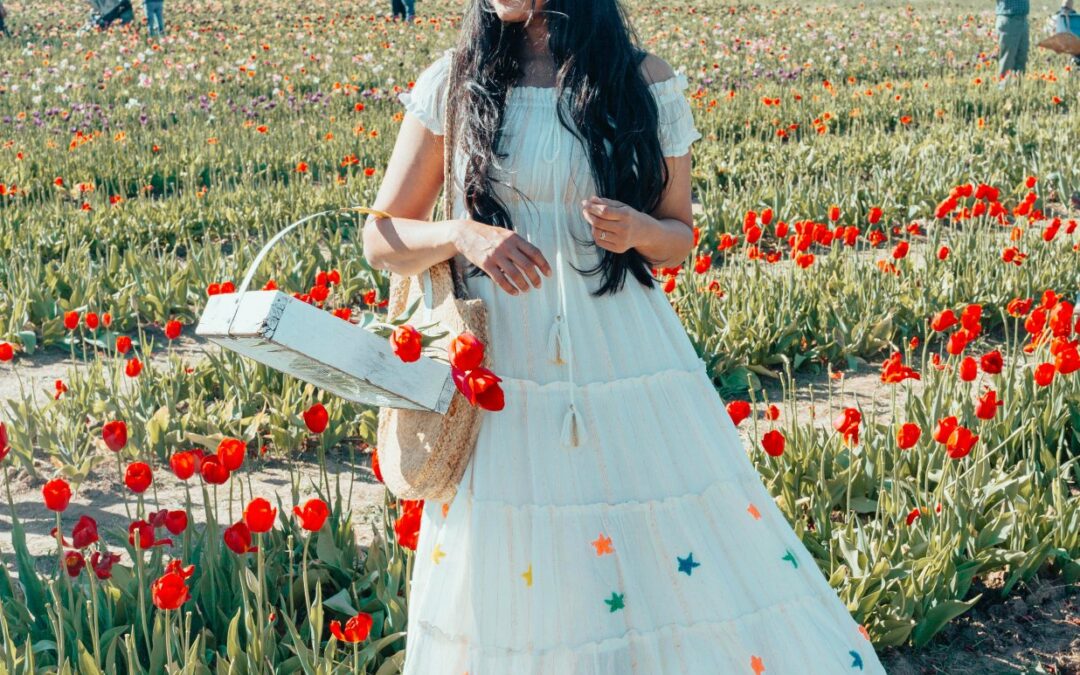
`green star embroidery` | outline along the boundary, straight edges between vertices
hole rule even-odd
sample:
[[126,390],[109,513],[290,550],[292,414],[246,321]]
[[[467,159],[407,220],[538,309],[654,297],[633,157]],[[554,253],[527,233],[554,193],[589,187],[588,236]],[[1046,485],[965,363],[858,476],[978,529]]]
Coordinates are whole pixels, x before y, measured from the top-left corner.
[[684,573],[688,576],[691,576],[693,569],[701,564],[693,560],[693,555],[691,551],[685,559],[677,556],[678,566],[678,571]]
[[786,554],[781,559],[787,560],[792,563],[792,564],[796,569],[798,566],[798,562],[795,557],[795,554],[790,549],[786,549]]
[[613,592],[610,599],[604,601],[610,608],[610,612],[614,612],[624,608],[624,594],[620,594]]

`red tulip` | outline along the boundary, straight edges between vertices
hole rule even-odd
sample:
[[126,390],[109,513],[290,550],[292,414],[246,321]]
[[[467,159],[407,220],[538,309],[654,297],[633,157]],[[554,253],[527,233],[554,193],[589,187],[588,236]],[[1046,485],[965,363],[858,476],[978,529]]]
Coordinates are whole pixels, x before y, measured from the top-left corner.
[[401,500],[400,505],[402,514],[395,520],[394,529],[397,543],[407,549],[415,551],[418,543],[418,536],[421,523],[424,500]]
[[84,549],[100,540],[96,521],[92,518],[83,514],[72,529],[72,546],[77,549]]
[[751,412],[751,408],[748,402],[740,400],[733,400],[726,405],[726,409],[734,425],[737,426],[744,420],[750,416]]
[[902,363],[903,356],[901,352],[894,352],[882,365],[882,370],[881,379],[883,383],[896,384],[908,379],[920,380],[921,378],[918,372]]
[[180,336],[182,329],[182,325],[179,321],[171,320],[165,324],[164,332],[168,340],[175,340]]
[[200,474],[206,483],[217,485],[223,484],[228,481],[230,474],[229,469],[224,466],[217,455],[210,455],[203,458],[200,463],[199,468]]
[[225,530],[223,536],[226,546],[235,553],[239,555],[250,553],[257,552],[257,547],[251,546],[252,541],[251,532],[247,524],[242,519]]
[[90,563],[98,579],[105,580],[111,578],[113,565],[120,561],[121,557],[117,553],[107,552],[103,553],[95,551],[91,554]]
[[14,349],[10,343],[4,342],[0,342],[0,362],[7,362],[12,360],[14,356]]
[[983,371],[988,374],[997,374],[1001,373],[1003,366],[1003,358],[1001,352],[996,349],[983,355],[980,360],[980,365]]
[[244,521],[252,533],[263,533],[271,530],[277,515],[277,509],[271,506],[270,501],[260,497],[252,500],[248,505],[243,514]]
[[456,386],[471,404],[490,411],[502,410],[505,404],[504,393],[498,383],[502,379],[483,366],[467,371],[451,368],[451,373]]
[[377,448],[373,448],[371,455],[371,467],[374,475],[379,482],[384,482],[380,469]]
[[197,455],[192,451],[181,451],[173,454],[170,458],[170,467],[179,480],[185,481],[192,477],[197,469],[198,461]]
[[129,544],[140,550],[146,550],[157,546],[172,545],[171,539],[157,539],[154,526],[150,523],[144,520],[138,520],[133,522],[129,526]]
[[829,208],[828,215],[829,220],[834,223],[838,221],[840,217],[841,213],[839,207],[834,205]]
[[947,443],[950,435],[958,426],[958,420],[954,415],[940,419],[937,423],[933,435],[934,440],[943,444]]
[[126,362],[125,373],[130,378],[138,377],[142,369],[142,362],[137,358],[134,357]]
[[10,452],[10,448],[8,434],[6,426],[3,422],[0,422],[0,462],[2,462]]
[[954,313],[951,309],[946,309],[934,315],[931,321],[931,329],[937,332],[943,332],[959,322]]
[[106,312],[102,315],[101,320],[102,324],[107,328],[111,326],[112,322],[112,318],[111,313]]
[[897,433],[897,444],[900,449],[909,449],[915,445],[919,440],[923,431],[917,424],[908,422],[902,425]]
[[152,483],[152,472],[151,468],[148,464],[141,462],[134,462],[127,467],[125,474],[125,485],[135,493],[140,494],[150,487]]
[[328,427],[328,414],[326,408],[320,403],[316,403],[302,413],[305,424],[310,431],[315,434],[321,434]]
[[222,465],[230,472],[238,470],[242,465],[244,461],[246,452],[246,445],[243,441],[234,438],[226,437],[219,444],[217,451],[217,455]]
[[833,420],[833,426],[841,435],[845,443],[858,445],[859,426],[862,420],[862,415],[856,408],[846,408]]
[[989,390],[980,398],[975,410],[975,414],[979,419],[988,420],[995,418],[998,407],[1003,405],[1003,402],[997,398],[996,390]]
[[67,330],[72,331],[78,327],[80,319],[79,313],[75,311],[68,311],[63,318],[64,325]]
[[913,508],[906,517],[906,524],[909,526],[918,518],[922,515],[918,508]]
[[69,485],[64,479],[56,479],[48,481],[44,486],[42,493],[46,508],[55,512],[63,512],[67,507],[70,501],[71,495],[71,490]]
[[883,215],[883,210],[875,206],[870,209],[868,216],[868,222],[872,225],[876,225],[881,219]]
[[186,578],[179,572],[169,572],[154,581],[151,587],[151,595],[154,605],[160,610],[178,610],[190,597],[190,591],[186,584]]
[[187,529],[188,523],[188,516],[185,510],[173,510],[166,513],[164,521],[164,525],[169,532],[174,535],[179,535]]
[[978,365],[974,358],[970,356],[966,356],[959,365],[958,374],[961,380],[966,381],[972,381],[978,376]]
[[951,432],[946,443],[947,450],[951,459],[960,459],[969,454],[979,437],[963,426],[958,426]]
[[294,514],[300,519],[300,524],[303,529],[313,532],[321,530],[330,513],[329,508],[325,502],[318,498],[314,498],[307,501],[302,508],[298,506],[293,509]]
[[84,322],[87,328],[92,331],[96,330],[99,326],[99,318],[97,314],[92,312],[89,312],[85,315]]
[[772,404],[767,407],[765,411],[764,416],[767,420],[774,421],[778,419],[780,415],[780,409],[776,405]]
[[373,625],[373,617],[369,614],[361,612],[348,620],[343,632],[340,621],[331,621],[330,626],[330,633],[340,641],[347,643],[357,643],[366,640]]
[[404,362],[414,362],[420,359],[422,345],[422,336],[413,326],[405,324],[396,327],[390,337],[393,352]]
[[107,448],[114,452],[119,452],[127,444],[128,434],[126,423],[122,421],[111,421],[104,425],[102,431],[102,436]]
[[72,550],[66,552],[64,558],[64,562],[66,570],[69,576],[73,578],[78,577],[85,566],[85,559],[82,553],[78,551]]
[[121,335],[116,338],[116,351],[122,354],[127,354],[130,350],[132,346],[132,342],[131,338],[125,335]]
[[1035,382],[1038,386],[1043,387],[1049,386],[1051,384],[1055,374],[1056,369],[1054,363],[1044,362],[1037,366],[1033,372]]
[[448,349],[449,360],[452,367],[465,371],[480,367],[484,356],[484,345],[472,332],[463,332],[454,338]]
[[775,457],[782,455],[784,451],[786,442],[784,437],[780,431],[774,429],[769,431],[764,434],[761,440],[762,447],[768,455]]

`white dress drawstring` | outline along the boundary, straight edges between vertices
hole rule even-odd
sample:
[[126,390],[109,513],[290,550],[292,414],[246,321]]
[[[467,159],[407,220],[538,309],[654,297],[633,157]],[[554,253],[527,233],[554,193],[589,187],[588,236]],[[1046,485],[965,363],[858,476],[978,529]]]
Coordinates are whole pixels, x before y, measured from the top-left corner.
[[[554,224],[556,244],[555,262],[558,293],[558,309],[548,333],[548,346],[550,361],[555,364],[566,364],[568,368],[569,403],[561,427],[561,441],[564,446],[575,447],[585,441],[585,425],[576,406],[576,388],[574,373],[572,342],[569,333],[565,283],[562,211],[562,199],[553,199],[556,206]],[[551,117],[549,131],[542,153],[542,159],[549,165],[552,185],[553,198],[559,195],[560,190],[565,191],[566,186],[562,184],[562,173],[560,169],[561,152],[560,122],[557,114]],[[555,87],[556,107],[561,104],[560,90]]]

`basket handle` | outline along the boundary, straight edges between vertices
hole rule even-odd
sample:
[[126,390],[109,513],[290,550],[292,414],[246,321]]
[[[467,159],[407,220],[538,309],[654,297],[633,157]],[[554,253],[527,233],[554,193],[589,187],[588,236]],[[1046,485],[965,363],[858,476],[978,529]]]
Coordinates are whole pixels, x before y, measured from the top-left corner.
[[275,245],[286,235],[299,226],[309,221],[322,216],[344,213],[353,212],[376,216],[380,218],[390,218],[390,214],[383,211],[366,207],[346,207],[335,209],[327,210],[306,216],[282,229],[267,242],[250,265],[237,291],[237,295],[243,295],[247,290],[259,266],[271,249]]

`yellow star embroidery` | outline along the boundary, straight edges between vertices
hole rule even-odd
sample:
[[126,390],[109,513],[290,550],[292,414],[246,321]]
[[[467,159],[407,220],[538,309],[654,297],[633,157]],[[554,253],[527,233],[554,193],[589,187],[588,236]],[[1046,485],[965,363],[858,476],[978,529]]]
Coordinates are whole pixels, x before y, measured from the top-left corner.
[[598,557],[607,554],[613,554],[614,550],[612,546],[612,539],[601,533],[596,540],[590,543],[596,550],[596,554]]
[[761,518],[761,514],[755,505],[752,502],[747,508],[747,510],[755,520],[759,520]]
[[759,656],[755,655],[751,657],[751,667],[755,674],[755,675],[759,675],[766,670],[762,660]]
[[527,587],[532,587],[533,583],[533,574],[532,565],[530,564],[529,568],[525,572],[520,575],[525,581]]
[[441,550],[440,545],[436,544],[432,553],[432,558],[435,564],[439,564],[442,558],[447,554]]

